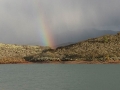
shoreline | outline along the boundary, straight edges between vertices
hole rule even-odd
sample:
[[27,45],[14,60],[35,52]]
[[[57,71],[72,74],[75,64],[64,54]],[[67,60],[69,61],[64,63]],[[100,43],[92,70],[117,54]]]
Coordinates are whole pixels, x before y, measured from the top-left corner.
[[[35,62],[35,63],[38,63],[38,64],[120,64],[120,61],[109,61],[109,62],[102,62],[102,61],[47,61],[47,62]],[[34,63],[34,62],[33,63]]]
[[0,63],[1,64],[120,64],[120,60],[112,61],[86,61],[79,60],[75,61],[48,61],[34,62],[25,61],[23,62],[14,62]]

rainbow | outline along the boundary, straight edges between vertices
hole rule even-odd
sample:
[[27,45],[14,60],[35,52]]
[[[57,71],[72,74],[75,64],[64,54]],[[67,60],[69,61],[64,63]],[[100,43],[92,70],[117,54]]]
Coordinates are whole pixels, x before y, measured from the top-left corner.
[[33,3],[37,13],[38,15],[39,13],[39,17],[37,19],[37,24],[39,28],[38,28],[40,36],[40,40],[41,40],[43,45],[46,46],[50,46],[51,48],[55,48],[55,45],[52,33],[51,34],[51,30],[48,24],[46,19],[45,18],[44,12],[42,8],[42,4],[41,6],[40,3],[36,0],[31,3]]

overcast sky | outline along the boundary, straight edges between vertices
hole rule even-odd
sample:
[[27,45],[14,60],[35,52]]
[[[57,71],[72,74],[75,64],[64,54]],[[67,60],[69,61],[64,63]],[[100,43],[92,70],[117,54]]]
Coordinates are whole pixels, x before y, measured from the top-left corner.
[[83,36],[83,33],[94,30],[109,30],[120,31],[120,0],[0,0],[0,42],[3,43],[8,43],[25,44],[44,45],[44,44],[41,39],[40,33],[41,33],[40,23],[40,19],[39,18],[44,15],[44,19],[48,26],[54,41],[56,45],[69,42],[79,41],[80,40],[78,39],[83,37],[75,38],[74,38],[76,35]]

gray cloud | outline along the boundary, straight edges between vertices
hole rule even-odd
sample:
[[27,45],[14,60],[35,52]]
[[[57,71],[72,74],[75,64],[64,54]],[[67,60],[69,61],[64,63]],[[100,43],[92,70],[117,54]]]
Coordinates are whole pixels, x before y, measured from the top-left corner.
[[[40,22],[39,18],[43,16],[47,23],[54,38],[56,44],[59,44],[67,42],[76,42],[83,39],[84,36],[89,36],[84,33],[86,32],[94,30],[112,30],[119,31],[120,29],[120,9],[119,11],[120,4],[120,0],[1,0],[0,3],[0,42],[7,43],[28,44],[35,44],[44,45],[44,44],[41,39],[42,38],[40,32]],[[92,37],[92,33],[90,33],[91,35]],[[96,34],[99,35],[99,34],[100,33]]]

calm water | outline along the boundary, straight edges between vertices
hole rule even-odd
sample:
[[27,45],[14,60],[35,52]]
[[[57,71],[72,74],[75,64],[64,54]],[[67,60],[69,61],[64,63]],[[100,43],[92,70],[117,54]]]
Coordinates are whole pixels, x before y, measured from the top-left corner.
[[0,90],[119,90],[120,88],[120,65],[100,65],[88,64],[90,65],[84,64],[79,64],[81,65],[76,64],[70,65],[72,64],[18,64],[12,65],[8,64],[10,65],[0,65]]

